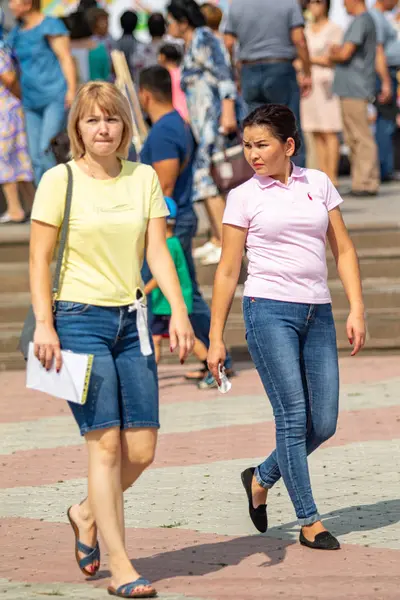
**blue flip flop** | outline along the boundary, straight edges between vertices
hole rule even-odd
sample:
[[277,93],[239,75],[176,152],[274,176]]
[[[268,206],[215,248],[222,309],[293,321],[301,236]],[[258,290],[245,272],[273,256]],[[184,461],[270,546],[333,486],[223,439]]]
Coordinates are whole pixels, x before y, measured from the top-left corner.
[[151,583],[147,580],[143,578],[136,579],[136,581],[122,585],[116,589],[112,587],[108,587],[108,592],[110,595],[122,598],[152,598],[157,596],[157,592],[154,588],[150,591],[139,591],[138,588],[151,586]]
[[[67,515],[75,536],[75,555],[76,561],[79,567],[83,574],[89,577],[95,576],[100,566],[100,549],[97,541],[95,548],[90,547],[86,545],[79,541],[79,530],[76,524],[72,519],[70,515],[70,511],[72,507],[70,507],[67,512]],[[99,561],[99,566],[92,572],[87,570],[86,567],[94,563],[95,561]],[[80,552],[86,555],[81,558],[79,556],[79,552]]]

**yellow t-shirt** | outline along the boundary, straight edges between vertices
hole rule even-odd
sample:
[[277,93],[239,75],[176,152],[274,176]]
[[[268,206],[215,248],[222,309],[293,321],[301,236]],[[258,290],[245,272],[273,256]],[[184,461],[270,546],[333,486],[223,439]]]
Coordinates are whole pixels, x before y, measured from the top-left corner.
[[[137,288],[144,288],[141,275],[145,246],[145,236],[149,219],[165,216],[169,214],[156,173],[151,167],[123,160],[121,173],[115,178],[108,180],[98,180],[87,175],[71,160],[73,176],[73,190],[67,242],[64,254],[59,293],[57,299],[101,306],[120,306],[130,304],[136,299],[135,294]],[[59,165],[44,173],[37,190],[31,219],[59,227],[62,223],[65,206],[67,179],[67,171],[65,165]]]

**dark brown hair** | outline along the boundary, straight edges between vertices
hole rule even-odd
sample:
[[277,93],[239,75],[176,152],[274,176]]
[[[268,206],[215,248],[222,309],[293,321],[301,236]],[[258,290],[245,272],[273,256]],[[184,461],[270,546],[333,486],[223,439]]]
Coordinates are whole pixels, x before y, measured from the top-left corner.
[[300,134],[298,130],[295,115],[288,107],[280,104],[266,104],[256,109],[247,116],[243,123],[243,129],[255,126],[264,127],[268,128],[272,135],[283,143],[289,138],[293,138],[295,145],[295,150],[294,154],[296,155],[300,149],[302,143]]
[[109,18],[109,15],[107,11],[102,8],[98,7],[92,7],[94,8],[90,8],[87,12],[87,20],[90,30],[93,32],[96,27],[98,21],[103,18]]
[[170,13],[175,20],[179,22],[187,22],[192,29],[195,29],[206,25],[206,20],[199,6],[195,0],[172,0],[167,8],[168,13]]
[[155,65],[142,70],[139,76],[139,89],[149,90],[157,101],[164,102],[172,103],[172,83],[169,71],[165,68],[159,65]]

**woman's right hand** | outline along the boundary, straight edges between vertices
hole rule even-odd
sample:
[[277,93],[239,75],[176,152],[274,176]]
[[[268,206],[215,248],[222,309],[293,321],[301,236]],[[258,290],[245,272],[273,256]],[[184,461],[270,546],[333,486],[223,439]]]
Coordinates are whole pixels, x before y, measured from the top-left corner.
[[224,342],[222,340],[218,342],[211,342],[209,348],[207,357],[208,367],[219,386],[221,383],[219,372],[219,366],[222,369],[226,359],[226,350]]
[[62,358],[59,338],[52,324],[38,322],[36,325],[34,336],[34,353],[36,357],[47,370],[51,369],[54,358],[57,372],[61,371],[62,363]]

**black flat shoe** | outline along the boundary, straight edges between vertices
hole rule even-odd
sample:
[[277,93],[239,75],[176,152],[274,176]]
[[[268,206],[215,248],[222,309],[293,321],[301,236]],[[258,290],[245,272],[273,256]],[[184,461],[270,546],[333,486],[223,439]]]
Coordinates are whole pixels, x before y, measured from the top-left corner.
[[340,543],[330,532],[326,531],[320,533],[315,536],[315,540],[312,542],[306,539],[301,529],[299,540],[301,544],[308,547],[313,549],[328,550],[336,550],[340,549]]
[[261,505],[254,509],[252,498],[252,482],[255,470],[255,468],[249,468],[241,473],[241,479],[247,495],[249,504],[249,514],[252,521],[255,527],[259,532],[264,533],[267,531],[268,527],[267,508],[266,504]]

